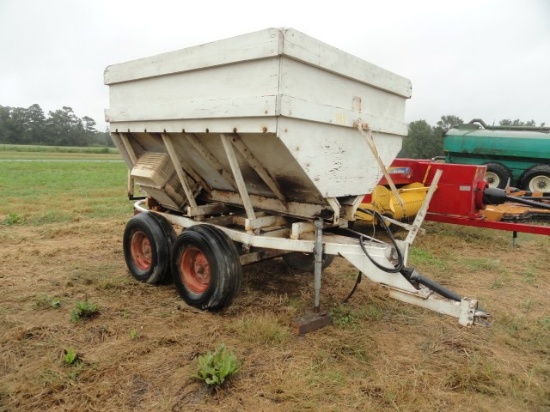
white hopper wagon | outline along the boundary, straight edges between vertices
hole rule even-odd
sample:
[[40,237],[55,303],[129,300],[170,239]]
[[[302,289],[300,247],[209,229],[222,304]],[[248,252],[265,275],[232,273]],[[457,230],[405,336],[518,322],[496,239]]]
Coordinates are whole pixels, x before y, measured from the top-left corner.
[[[410,242],[386,243],[344,230],[352,220],[365,193],[371,192],[381,177],[379,162],[388,164],[396,157],[408,128],[404,121],[405,102],[411,95],[410,81],[292,29],[270,29],[107,67],[104,82],[109,86],[110,104],[106,114],[112,138],[129,168],[129,197],[133,200],[135,183],[146,196],[134,205],[138,214],[127,223],[123,239],[125,258],[130,272],[139,282],[158,283],[171,275],[182,298],[190,305],[206,310],[219,310],[229,305],[238,291],[244,265],[280,256],[292,267],[314,271],[315,287],[314,310],[319,311],[322,268],[327,266],[335,255],[344,257],[370,279],[389,288],[392,297],[457,317],[462,325],[470,325],[486,317],[474,300],[456,295],[405,266]],[[378,150],[369,150],[369,136],[375,135]]]

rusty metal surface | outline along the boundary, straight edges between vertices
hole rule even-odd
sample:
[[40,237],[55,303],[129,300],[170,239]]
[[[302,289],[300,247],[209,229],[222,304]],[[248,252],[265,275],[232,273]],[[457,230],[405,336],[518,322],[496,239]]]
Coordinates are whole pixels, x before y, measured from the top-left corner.
[[291,328],[292,326],[292,332],[297,335],[303,335],[310,332],[320,329],[327,326],[331,324],[332,322],[330,315],[325,311],[315,312],[312,311],[292,321]]

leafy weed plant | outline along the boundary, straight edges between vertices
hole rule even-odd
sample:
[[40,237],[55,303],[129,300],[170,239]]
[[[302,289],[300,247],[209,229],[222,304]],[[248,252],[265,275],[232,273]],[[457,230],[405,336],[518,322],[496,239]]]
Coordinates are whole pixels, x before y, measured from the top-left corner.
[[353,325],[357,322],[357,318],[355,313],[349,308],[343,305],[340,305],[333,308],[330,312],[332,319],[333,323],[342,328]]
[[36,302],[36,304],[37,308],[42,309],[46,309],[50,308],[57,309],[61,306],[61,298],[57,297],[58,296],[52,297],[47,296],[49,295],[42,295]]
[[13,213],[9,213],[7,217],[5,218],[4,223],[6,225],[14,225],[23,223],[23,217],[19,214],[15,213],[11,212]]
[[135,329],[131,329],[129,333],[130,338],[131,340],[135,340],[141,337],[141,336],[140,332]]
[[79,355],[71,348],[69,348],[64,350],[64,355],[63,360],[66,365],[72,365],[80,361]]
[[87,301],[77,302],[74,309],[72,311],[70,316],[73,323],[77,323],[83,318],[91,318],[96,316],[99,314],[99,310],[96,304],[93,304]]
[[224,344],[220,344],[214,353],[209,352],[203,356],[199,356],[199,369],[196,378],[206,383],[210,388],[215,389],[219,387],[230,377],[239,371],[240,366],[235,355],[231,352],[227,350]]

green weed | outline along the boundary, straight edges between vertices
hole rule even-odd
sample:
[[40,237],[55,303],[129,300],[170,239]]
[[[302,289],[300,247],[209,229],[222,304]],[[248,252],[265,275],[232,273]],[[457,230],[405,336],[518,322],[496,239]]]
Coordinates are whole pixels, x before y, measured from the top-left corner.
[[99,314],[99,310],[96,304],[89,303],[88,301],[82,301],[76,303],[75,307],[72,311],[70,316],[72,323],[77,323],[83,318],[91,318],[96,316]]
[[63,360],[66,365],[72,365],[80,361],[80,359],[78,353],[71,348],[69,348],[64,350],[64,353]]
[[131,340],[135,340],[139,338],[141,336],[140,332],[135,329],[131,329],[129,333],[130,337]]
[[333,308],[330,312],[331,317],[334,324],[342,328],[355,324],[357,322],[357,318],[355,314],[352,310],[344,305],[340,305]]
[[58,296],[52,297],[47,296],[49,295],[43,295],[41,296],[40,296],[36,303],[37,308],[42,309],[54,308],[55,309],[59,308],[61,305],[61,298],[57,297]]
[[209,352],[203,356],[199,356],[199,369],[197,373],[196,378],[206,383],[210,387],[216,388],[221,386],[226,380],[239,371],[240,367],[239,363],[233,353],[227,350],[224,344],[220,344],[214,353]]
[[4,221],[4,225],[14,225],[23,223],[24,219],[23,218],[20,214],[11,212],[8,215],[5,219]]

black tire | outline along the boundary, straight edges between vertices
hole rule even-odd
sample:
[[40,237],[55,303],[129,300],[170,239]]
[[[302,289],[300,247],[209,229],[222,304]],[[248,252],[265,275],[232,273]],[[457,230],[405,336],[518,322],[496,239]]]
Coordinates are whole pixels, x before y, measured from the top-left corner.
[[550,165],[543,164],[539,164],[532,167],[524,172],[520,178],[520,187],[521,189],[533,192],[550,192]]
[[242,277],[242,270],[237,249],[233,241],[221,230],[211,225],[201,224],[185,230],[178,236],[172,250],[172,270],[175,286],[182,299],[189,305],[204,310],[220,310],[230,305],[239,290]]
[[505,166],[499,163],[486,163],[487,169],[485,179],[488,183],[489,187],[496,188],[504,189],[511,180],[512,175],[510,170]]
[[[314,272],[314,254],[310,253],[292,252],[293,253],[286,254],[282,256],[283,260],[290,268],[306,272]],[[322,269],[327,268],[332,263],[334,259],[334,255],[328,255],[324,254],[322,260]]]
[[175,232],[169,223],[163,218],[150,213],[140,213],[128,221],[125,228],[123,236],[123,247],[125,259],[128,268],[131,275],[138,281],[150,284],[156,284],[167,281],[165,280],[170,277],[170,253],[171,247],[175,238]]
[[[171,224],[162,216],[154,213],[149,214],[159,223],[164,234],[168,242],[168,250],[171,254],[172,247],[176,240],[177,236],[176,232]],[[164,277],[157,283],[165,284],[169,284],[173,283],[173,279],[171,269],[171,257],[169,256],[166,262],[167,267]]]

